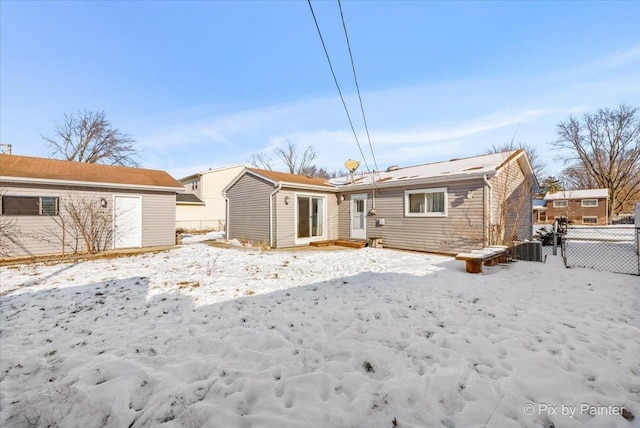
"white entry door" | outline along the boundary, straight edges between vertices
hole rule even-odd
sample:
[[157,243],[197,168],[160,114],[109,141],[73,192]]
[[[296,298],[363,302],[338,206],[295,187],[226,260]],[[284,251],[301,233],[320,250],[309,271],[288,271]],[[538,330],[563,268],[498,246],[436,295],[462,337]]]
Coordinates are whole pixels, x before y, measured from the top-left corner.
[[142,220],[141,197],[133,196],[114,196],[114,248],[129,248],[142,246]]
[[367,218],[366,214],[367,202],[367,194],[357,194],[351,196],[351,218],[350,237],[353,239],[366,240],[367,236],[366,231],[366,224]]

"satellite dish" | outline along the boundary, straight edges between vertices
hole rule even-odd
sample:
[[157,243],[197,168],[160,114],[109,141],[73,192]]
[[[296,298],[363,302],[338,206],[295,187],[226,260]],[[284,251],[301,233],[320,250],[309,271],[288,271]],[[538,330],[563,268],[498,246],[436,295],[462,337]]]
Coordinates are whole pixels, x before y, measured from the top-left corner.
[[361,163],[355,160],[350,159],[344,162],[344,166],[352,173],[359,167],[360,164]]

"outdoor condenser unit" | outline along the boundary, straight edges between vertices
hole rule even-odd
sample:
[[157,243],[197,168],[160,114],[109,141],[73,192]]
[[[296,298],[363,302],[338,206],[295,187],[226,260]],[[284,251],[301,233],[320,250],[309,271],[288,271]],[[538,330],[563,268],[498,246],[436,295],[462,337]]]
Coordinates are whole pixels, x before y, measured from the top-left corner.
[[512,259],[520,260],[525,261],[534,261],[541,262],[543,261],[542,254],[542,243],[538,241],[529,241],[527,242],[522,242],[514,243],[513,247],[509,248],[509,251]]

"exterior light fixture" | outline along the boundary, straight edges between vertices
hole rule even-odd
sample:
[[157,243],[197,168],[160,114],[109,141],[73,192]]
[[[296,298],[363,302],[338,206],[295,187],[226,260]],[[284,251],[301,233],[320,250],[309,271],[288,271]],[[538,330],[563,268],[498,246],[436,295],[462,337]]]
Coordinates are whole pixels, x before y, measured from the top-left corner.
[[106,208],[107,206],[107,200],[105,198],[101,198],[100,202],[100,206],[103,208]]
[[290,197],[289,196],[285,196],[284,201],[286,205],[289,205],[290,201]]
[[467,199],[472,199],[473,197],[473,191],[471,190],[470,189],[467,193]]

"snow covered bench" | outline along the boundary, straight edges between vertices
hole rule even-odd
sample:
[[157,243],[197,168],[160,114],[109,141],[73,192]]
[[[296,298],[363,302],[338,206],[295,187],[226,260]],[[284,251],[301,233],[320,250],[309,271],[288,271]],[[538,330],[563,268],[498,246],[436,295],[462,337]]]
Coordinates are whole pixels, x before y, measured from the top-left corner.
[[471,273],[481,273],[483,263],[487,266],[493,266],[497,264],[506,262],[507,256],[506,251],[508,247],[504,246],[499,246],[495,245],[481,250],[473,250],[468,253],[460,253],[456,255],[456,260],[461,260],[466,262],[466,272]]

